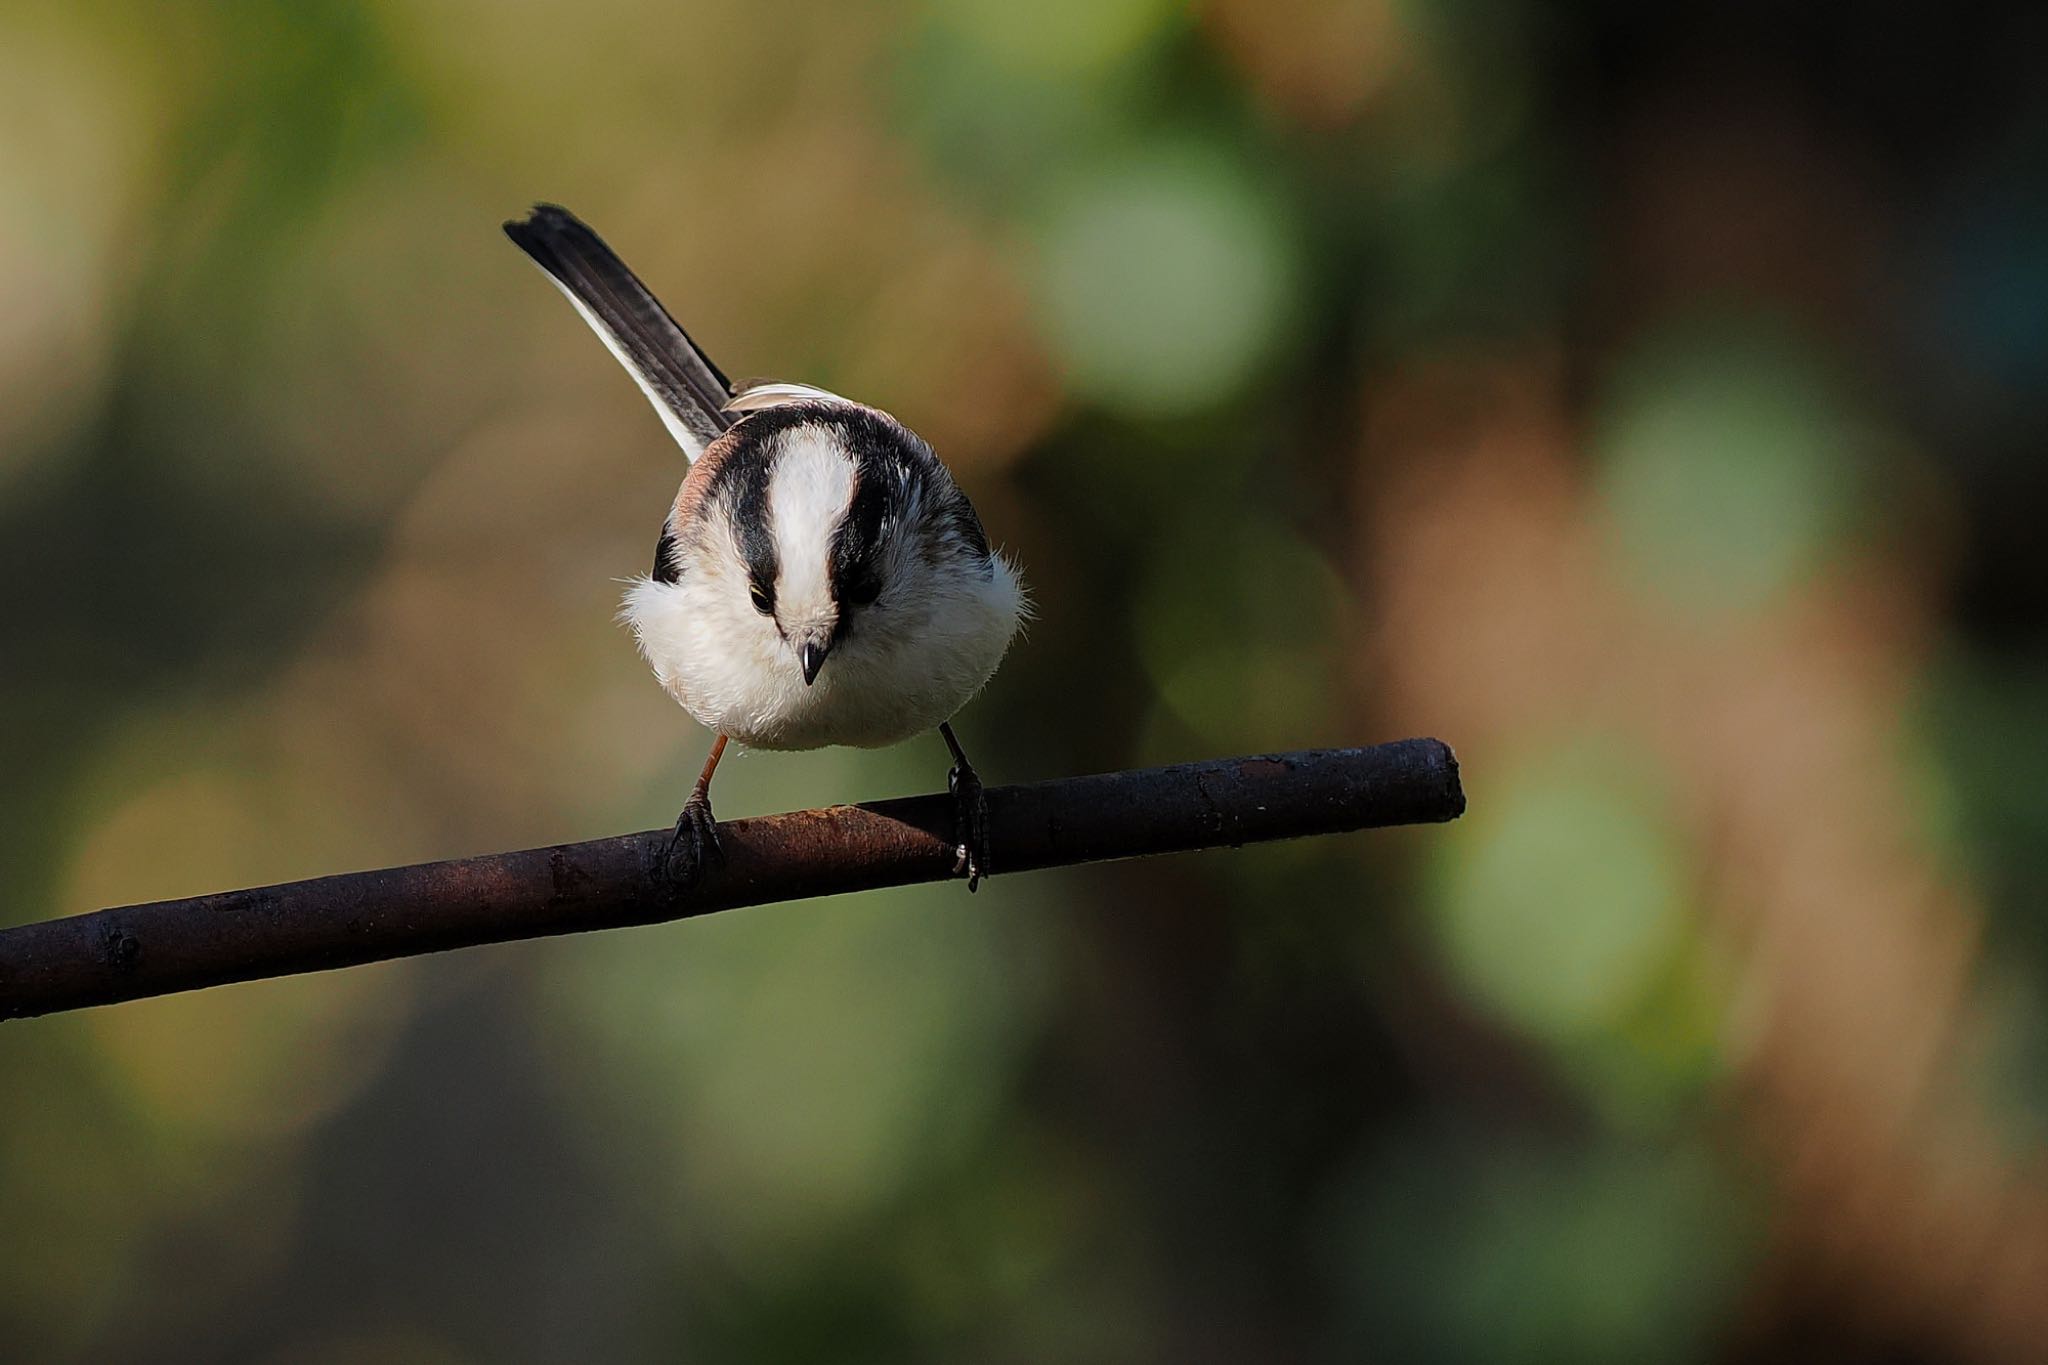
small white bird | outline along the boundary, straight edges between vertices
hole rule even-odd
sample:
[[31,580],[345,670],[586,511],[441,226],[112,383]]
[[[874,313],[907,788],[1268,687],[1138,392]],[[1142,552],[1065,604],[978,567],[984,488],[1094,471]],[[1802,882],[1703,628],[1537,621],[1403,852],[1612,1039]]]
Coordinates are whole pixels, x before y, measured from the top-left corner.
[[1014,567],[990,547],[976,512],[924,440],[884,412],[799,383],[758,383],[734,387],[604,241],[566,209],[543,203],[504,230],[552,279],[638,383],[692,463],[662,525],[651,572],[627,590],[623,613],[662,686],[716,739],[669,844],[669,873],[684,885],[696,880],[706,855],[721,856],[708,788],[729,739],[767,750],[889,745],[936,726],[952,752],[949,786],[958,804],[958,867],[973,888],[988,870],[985,806],[980,783],[947,722],[993,676],[1027,609]]

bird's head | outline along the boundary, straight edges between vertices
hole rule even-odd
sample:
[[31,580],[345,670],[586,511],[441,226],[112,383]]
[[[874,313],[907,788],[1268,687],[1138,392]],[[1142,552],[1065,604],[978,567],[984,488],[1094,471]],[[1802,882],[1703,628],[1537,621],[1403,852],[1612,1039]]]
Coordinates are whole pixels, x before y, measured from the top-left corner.
[[851,650],[888,649],[931,628],[933,616],[960,579],[986,579],[990,558],[986,540],[971,507],[925,443],[885,413],[841,400],[804,400],[753,411],[704,457],[718,461],[704,496],[704,534],[693,537],[697,556],[724,584],[731,614],[751,613],[761,633],[757,645],[774,666],[787,667],[808,686],[816,684],[834,658]]

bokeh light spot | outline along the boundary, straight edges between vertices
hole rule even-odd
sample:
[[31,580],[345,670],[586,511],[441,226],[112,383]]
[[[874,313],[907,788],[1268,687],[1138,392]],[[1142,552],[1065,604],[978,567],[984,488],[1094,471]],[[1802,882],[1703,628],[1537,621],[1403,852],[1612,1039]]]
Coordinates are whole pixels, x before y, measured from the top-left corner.
[[1529,767],[1475,804],[1454,838],[1443,843],[1437,925],[1451,967],[1479,1004],[1543,1038],[1568,1039],[1613,1026],[1667,964],[1684,928],[1683,868],[1671,835],[1648,806],[1643,783],[1625,771],[1568,754]]
[[1355,1290],[1348,1300],[1349,1327],[1377,1357],[1492,1362],[1686,1360],[1709,1354],[1701,1332],[1736,1290],[1752,1236],[1745,1210],[1724,1170],[1694,1149],[1660,1152],[1603,1145],[1580,1151],[1474,1141],[1415,1133],[1385,1152],[1361,1180],[1340,1252]]
[[[408,1011],[412,963],[403,963],[213,988],[91,1013],[85,1019],[106,1074],[136,1114],[173,1132],[214,1139],[272,1136],[301,1130],[330,1115],[361,1091],[384,1061]],[[145,787],[107,813],[81,842],[65,900],[82,907],[135,901],[134,888],[152,884],[177,893],[193,893],[254,880],[246,870],[260,864],[252,849],[279,842],[279,807],[257,784],[226,773],[188,773]]]
[[1595,440],[1603,462],[1601,485],[1619,548],[1630,569],[1670,603],[1690,612],[1747,611],[1765,607],[1817,569],[1843,522],[1858,426],[1838,388],[1811,355],[1778,334],[1752,326],[1726,322],[1688,325],[1647,342],[1619,371]]
[[1291,303],[1296,266],[1293,249],[1272,206],[1230,162],[1213,154],[1185,151],[1105,168],[1078,183],[1055,212],[1040,241],[1041,299],[1045,328],[1076,390],[1108,406],[1138,416],[1167,416],[1199,411],[1225,402],[1247,383],[1274,348]]
[[[891,1199],[909,1174],[973,1134],[1001,1095],[1009,1056],[1030,995],[1029,959],[989,920],[935,907],[931,894],[898,893],[811,911],[719,917],[674,930],[595,938],[576,944],[555,981],[552,1002],[601,1078],[605,1100],[649,1107],[628,1129],[659,1142],[640,1155],[697,1225],[760,1265],[837,1235]],[[613,1151],[622,1127],[613,1113],[600,1118],[591,1139]]]
[[1161,700],[1178,720],[1215,747],[1269,748],[1312,741],[1332,709],[1335,680],[1328,648],[1346,614],[1349,599],[1335,570],[1309,544],[1271,520],[1247,512],[1222,523],[1199,517],[1167,529],[1149,564],[1138,621],[1141,657]]
[[1170,0],[1044,0],[1031,4],[1017,4],[1004,0],[938,0],[933,13],[1003,65],[1048,75],[1083,74],[1098,70],[1132,54],[1175,19],[1181,8]]

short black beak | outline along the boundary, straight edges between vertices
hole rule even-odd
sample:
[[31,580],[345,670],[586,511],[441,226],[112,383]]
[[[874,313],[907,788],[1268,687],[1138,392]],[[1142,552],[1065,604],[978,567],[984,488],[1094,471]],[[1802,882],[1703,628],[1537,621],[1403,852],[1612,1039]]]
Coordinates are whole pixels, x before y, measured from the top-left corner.
[[798,653],[802,673],[807,686],[813,684],[825,661],[829,650],[829,644],[806,642],[799,647]]

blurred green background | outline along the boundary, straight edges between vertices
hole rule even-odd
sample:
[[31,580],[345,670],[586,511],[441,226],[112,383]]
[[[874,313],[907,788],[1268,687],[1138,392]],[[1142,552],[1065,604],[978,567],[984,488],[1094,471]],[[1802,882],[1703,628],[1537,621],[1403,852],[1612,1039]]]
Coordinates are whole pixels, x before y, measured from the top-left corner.
[[[1528,0],[942,0],[896,4],[0,1],[0,923],[368,866],[594,836],[671,820],[705,747],[613,621],[621,579],[642,571],[683,461],[612,360],[497,229],[537,197],[567,202],[606,234],[731,373],[811,380],[889,408],[935,442],[1034,586],[1040,617],[959,730],[993,782],[1229,753],[1438,734],[1459,747],[1473,810],[1459,825],[909,891],[230,988],[0,1028],[0,1359],[95,1362],[2024,1360],[2048,1342],[2048,647],[2048,102],[2039,7],[1541,4]],[[946,758],[937,739],[881,753],[742,756],[720,776],[723,815],[937,788]]]

